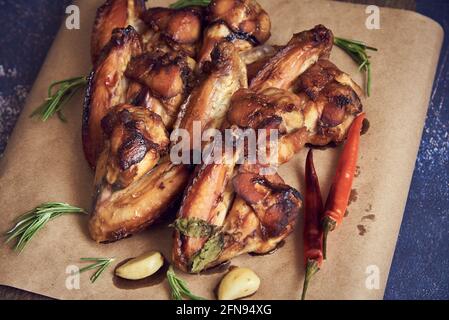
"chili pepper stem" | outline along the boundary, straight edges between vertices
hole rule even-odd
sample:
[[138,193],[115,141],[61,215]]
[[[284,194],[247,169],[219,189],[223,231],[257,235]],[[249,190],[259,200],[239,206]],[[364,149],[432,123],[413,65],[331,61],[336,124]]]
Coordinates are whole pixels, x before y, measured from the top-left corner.
[[306,267],[305,277],[304,280],[303,289],[302,293],[301,300],[305,300],[306,294],[310,280],[320,269],[319,269],[317,261],[308,259]]
[[327,237],[329,232],[333,230],[334,230],[336,223],[335,221],[328,217],[325,217],[323,223],[323,258],[326,259],[327,257]]

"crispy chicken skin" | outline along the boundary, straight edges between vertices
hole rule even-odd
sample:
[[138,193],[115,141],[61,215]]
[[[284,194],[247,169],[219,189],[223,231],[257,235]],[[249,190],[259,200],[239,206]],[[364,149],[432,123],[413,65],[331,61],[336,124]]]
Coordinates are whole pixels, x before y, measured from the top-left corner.
[[362,90],[348,75],[337,68],[334,64],[327,60],[319,60],[315,65],[310,68],[303,74],[299,78],[295,89],[300,97],[306,102],[303,112],[305,126],[309,132],[308,143],[315,145],[322,146],[331,143],[339,143],[343,141],[355,117],[362,111],[363,107],[360,98],[362,95]]
[[109,42],[102,51],[101,55],[90,76],[86,92],[84,104],[82,136],[85,156],[92,168],[95,168],[97,159],[104,146],[103,135],[101,125],[101,121],[111,108],[116,105],[125,102],[128,86],[128,82],[124,75],[127,66],[132,57],[141,54],[141,44],[139,36],[133,27],[127,27],[126,29],[115,29]]
[[223,225],[223,231],[226,235],[222,251],[219,256],[209,267],[227,261],[240,254],[248,253],[263,254],[273,250],[293,231],[296,219],[302,206],[301,196],[299,192],[285,184],[282,178],[277,174],[264,176],[247,169],[245,166],[241,166],[238,174],[232,179],[237,195]]
[[136,181],[125,188],[114,192],[109,184],[103,184],[103,188],[97,190],[97,197],[95,201],[93,213],[89,223],[89,230],[92,238],[98,242],[107,242],[116,241],[126,237],[143,229],[150,225],[162,215],[179,196],[185,188],[190,175],[189,167],[182,165],[173,165],[170,161],[162,160],[159,165]]
[[344,85],[350,86],[359,97],[363,96],[363,90],[350,78],[351,77],[337,68],[333,63],[326,59],[320,59],[299,77],[295,86],[295,92],[304,92],[308,95],[310,99],[315,100],[317,99],[320,92],[329,83],[334,80]]
[[198,66],[200,67],[207,61],[211,60],[211,53],[216,44],[220,42],[224,39],[233,42],[236,47],[240,51],[248,50],[257,45],[262,44],[268,40],[271,34],[271,22],[268,15],[255,0],[213,0],[209,5],[207,9],[207,18],[208,26],[204,32],[203,43],[198,56]]
[[148,27],[148,31],[143,34],[145,44],[148,51],[152,51],[157,50],[182,52],[195,59],[200,45],[204,21],[203,20],[203,9],[199,7],[190,7],[179,9],[175,9],[156,7],[148,9],[142,16],[142,19]]
[[110,41],[113,30],[120,28],[125,28],[130,25],[131,26],[138,30],[141,23],[140,18],[145,9],[145,0],[107,0],[97,11],[96,17],[93,28],[91,39],[91,51],[92,63],[95,64],[100,55],[102,50]]
[[102,127],[106,137],[105,147],[97,163],[95,185],[102,183],[106,183],[112,186],[114,190],[125,188],[148,172],[157,164],[161,157],[167,153],[169,144],[170,143],[168,134],[160,116],[144,108],[127,105],[118,105],[105,116],[102,121]]
[[252,38],[252,41],[258,44],[261,44],[267,41],[271,35],[271,22],[267,13],[256,0],[213,0],[208,7],[208,22],[213,23],[219,21],[223,21],[235,33],[244,35]]
[[255,212],[260,222],[262,239],[276,238],[282,235],[287,230],[287,226],[293,224],[298,215],[301,204],[301,197],[298,191],[286,185],[277,174],[273,177],[269,176],[263,176],[257,173],[244,171],[238,173],[233,179],[233,184],[236,194],[242,198]]
[[241,89],[233,96],[230,109],[227,114],[227,118],[229,123],[237,125],[242,128],[262,129],[266,127],[269,127],[274,129],[272,123],[277,122],[275,128],[280,130],[280,133],[288,133],[302,125],[304,121],[303,116],[301,111],[304,107],[304,101],[299,97],[293,93],[285,90],[274,88],[269,88],[264,90],[260,93],[256,93],[249,89]]
[[324,58],[328,57],[333,45],[333,33],[322,25],[318,25],[312,29],[295,34],[286,46],[268,60],[266,64],[256,75],[252,80],[250,84],[250,88],[257,92],[267,88],[273,87],[281,89],[289,89],[293,84],[297,77],[304,72],[320,58]]
[[227,116],[228,123],[244,128],[260,129],[264,127],[278,129],[281,136],[278,146],[279,147],[277,160],[279,164],[289,161],[306,143],[321,146],[331,143],[339,143],[343,141],[355,116],[361,112],[363,107],[359,97],[362,93],[361,88],[345,73],[340,70],[328,60],[321,59],[299,76],[290,89],[294,88],[295,94],[287,90],[275,88],[267,88],[257,92],[250,89],[241,89],[233,96],[231,106]]
[[191,86],[194,82],[193,69],[189,63],[185,54],[172,52],[165,53],[161,51],[154,51],[152,52],[147,52],[139,56],[132,58],[126,70],[125,74],[127,78],[137,82],[149,90],[145,94],[149,95],[144,98],[144,105],[149,109],[153,110],[161,116],[166,127],[171,130],[176,119],[181,105],[191,90]]
[[198,84],[187,99],[180,112],[176,128],[186,129],[193,138],[194,122],[198,120],[202,131],[211,128],[219,128],[221,125],[226,115],[232,95],[239,89],[247,86],[246,72],[246,68],[234,46],[230,43],[225,41],[217,45],[212,54],[212,61],[204,65],[200,79]]

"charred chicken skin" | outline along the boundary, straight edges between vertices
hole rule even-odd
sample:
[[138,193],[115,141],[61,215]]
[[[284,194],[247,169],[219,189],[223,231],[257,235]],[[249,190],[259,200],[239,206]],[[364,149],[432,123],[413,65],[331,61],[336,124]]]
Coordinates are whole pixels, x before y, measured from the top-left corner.
[[132,59],[129,63],[125,72],[126,77],[136,82],[141,85],[140,90],[145,90],[140,92],[144,94],[143,101],[143,105],[157,113],[161,116],[165,126],[170,130],[173,126],[178,114],[180,106],[186,97],[194,80],[192,67],[184,54],[171,52],[165,53],[161,51],[156,51],[152,52],[147,52]]
[[112,189],[121,189],[125,188],[155,167],[162,155],[163,156],[168,152],[169,140],[168,134],[160,116],[144,108],[127,105],[118,105],[105,116],[102,121],[102,127],[106,137],[106,145],[101,155],[97,164],[96,176],[96,183],[105,182],[110,185]]
[[203,9],[198,7],[189,7],[181,9],[174,9],[157,7],[148,9],[141,17],[149,29],[143,33],[143,39],[148,51],[153,51],[157,50],[166,52],[171,51],[182,52],[192,58],[195,59],[201,43],[201,39],[204,21],[203,20]]
[[142,24],[140,18],[145,10],[145,0],[108,0],[98,9],[94,25],[91,40],[91,51],[92,63],[95,64],[101,54],[102,49],[110,42],[112,32],[116,29],[131,26],[140,31]]
[[200,67],[207,61],[211,60],[211,53],[216,44],[224,40],[232,42],[239,51],[244,51],[250,49],[254,46],[265,43],[270,38],[271,22],[269,16],[263,8],[254,0],[213,0],[207,8],[207,16],[206,18],[208,25],[204,33],[203,44],[198,57],[198,62]]
[[89,79],[84,106],[83,123],[82,133],[84,152],[87,159],[92,168],[95,168],[97,159],[103,149],[104,145],[103,133],[101,127],[101,122],[112,107],[121,103],[125,103],[128,86],[128,81],[124,74],[127,66],[132,57],[141,54],[142,49],[139,35],[133,27],[128,27],[124,29],[115,29],[109,42],[103,49],[99,58]]

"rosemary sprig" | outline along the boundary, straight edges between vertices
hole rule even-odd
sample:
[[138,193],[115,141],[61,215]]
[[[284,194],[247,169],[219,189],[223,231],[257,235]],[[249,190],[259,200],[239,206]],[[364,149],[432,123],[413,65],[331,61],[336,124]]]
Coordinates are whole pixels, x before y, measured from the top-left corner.
[[93,262],[92,264],[82,268],[79,270],[79,274],[89,270],[96,269],[98,270],[90,277],[90,280],[93,284],[98,278],[105,270],[115,259],[116,258],[92,258],[88,257],[90,258],[81,258],[80,260],[82,261]]
[[[31,117],[38,116],[41,120],[45,122],[55,114],[57,114],[61,121],[65,122],[66,120],[62,112],[63,107],[73,96],[78,90],[86,86],[88,79],[84,77],[77,77],[63,80],[52,83],[48,89],[48,96],[42,104],[30,115]],[[56,91],[53,92],[56,87],[58,87]]]
[[190,6],[208,6],[211,1],[212,0],[179,0],[174,3],[170,4],[169,7],[174,9],[178,9]]
[[370,57],[367,53],[367,50],[378,51],[378,48],[371,47],[360,41],[356,40],[352,40],[336,37],[334,39],[334,44],[344,50],[347,54],[351,56],[354,61],[359,65],[359,71],[364,70],[367,74],[366,88],[367,96],[371,96],[371,89],[372,75]]
[[173,300],[183,300],[183,296],[191,300],[206,300],[205,298],[197,296],[190,292],[185,281],[182,279],[177,277],[174,271],[172,266],[170,266],[167,272],[167,277],[168,281],[171,291],[171,295]]
[[14,227],[6,233],[7,238],[5,243],[9,243],[12,239],[17,239],[14,249],[20,253],[36,234],[40,230],[51,220],[62,215],[74,213],[82,213],[86,214],[87,212],[80,208],[72,206],[66,203],[52,202],[48,202],[42,204],[35,208],[27,212],[18,219],[18,221]]

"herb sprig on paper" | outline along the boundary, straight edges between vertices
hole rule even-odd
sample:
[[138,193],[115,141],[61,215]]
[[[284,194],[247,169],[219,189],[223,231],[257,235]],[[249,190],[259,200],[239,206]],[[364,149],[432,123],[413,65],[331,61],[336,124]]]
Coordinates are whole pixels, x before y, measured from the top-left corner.
[[80,213],[87,214],[86,210],[72,206],[66,203],[54,202],[48,202],[40,205],[21,216],[14,227],[6,233],[6,244],[15,239],[18,240],[14,246],[15,251],[21,252],[36,234],[40,230],[51,220],[63,215],[75,213]]
[[62,112],[62,109],[67,102],[75,95],[77,91],[85,87],[88,81],[86,76],[76,77],[59,81],[53,82],[48,89],[48,95],[44,102],[29,116],[34,117],[38,117],[44,122],[56,114],[57,114],[61,121],[66,122],[66,120]]
[[116,258],[81,258],[80,260],[84,262],[93,262],[92,264],[82,268],[79,270],[79,274],[89,270],[97,269],[95,273],[90,277],[90,280],[93,284],[100,276],[110,265],[115,259]]
[[334,44],[345,51],[359,66],[359,71],[363,70],[367,73],[366,90],[368,98],[371,94],[372,73],[370,57],[367,52],[369,50],[374,51],[378,51],[378,48],[371,47],[360,41],[356,40],[351,40],[343,38],[335,37],[334,40]]
[[183,300],[183,298],[187,298],[191,300],[206,300],[205,298],[201,297],[195,295],[188,289],[187,284],[184,280],[178,277],[177,276],[174,271],[172,266],[170,266],[167,272],[167,278],[171,291],[171,295],[173,300]]

